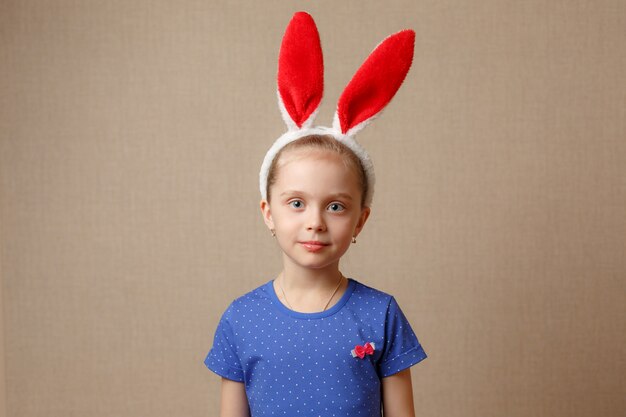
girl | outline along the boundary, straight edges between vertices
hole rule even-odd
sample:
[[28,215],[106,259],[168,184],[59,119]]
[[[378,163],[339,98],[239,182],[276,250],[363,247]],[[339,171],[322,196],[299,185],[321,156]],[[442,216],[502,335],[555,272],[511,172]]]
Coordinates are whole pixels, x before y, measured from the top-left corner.
[[412,60],[414,37],[413,31],[402,31],[388,38],[375,49],[346,88],[339,101],[333,128],[311,127],[322,96],[323,65],[319,37],[312,18],[305,12],[295,14],[286,31],[279,58],[278,92],[280,109],[290,130],[277,140],[267,153],[260,172],[261,208],[263,219],[283,252],[283,269],[277,277],[231,302],[219,321],[212,347],[205,359],[205,366],[222,377],[221,417],[304,416],[380,417],[383,410],[385,417],[414,416],[410,367],[426,358],[426,354],[394,297],[345,276],[339,269],[339,260],[362,230],[369,216],[374,184],[373,166],[366,152],[354,139],[354,134],[365,126],[391,99],[404,79]]

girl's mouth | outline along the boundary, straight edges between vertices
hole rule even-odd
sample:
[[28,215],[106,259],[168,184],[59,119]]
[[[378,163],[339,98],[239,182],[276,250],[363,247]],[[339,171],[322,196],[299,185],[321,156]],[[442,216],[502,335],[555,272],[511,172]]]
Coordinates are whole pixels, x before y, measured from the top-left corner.
[[308,241],[299,243],[308,251],[312,252],[316,252],[321,250],[325,247],[329,245],[327,244],[322,242],[316,241]]

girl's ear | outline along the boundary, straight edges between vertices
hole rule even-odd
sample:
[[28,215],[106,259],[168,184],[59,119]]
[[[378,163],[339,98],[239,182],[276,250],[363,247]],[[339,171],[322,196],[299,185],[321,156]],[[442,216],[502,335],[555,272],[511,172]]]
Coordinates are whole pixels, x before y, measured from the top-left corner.
[[367,220],[369,216],[371,211],[370,207],[367,207],[363,208],[355,229],[354,235],[355,237],[360,233],[363,228],[365,223]]
[[270,229],[275,229],[271,213],[270,204],[264,199],[262,199],[260,203],[260,207],[263,217],[263,219],[265,223],[268,227]]

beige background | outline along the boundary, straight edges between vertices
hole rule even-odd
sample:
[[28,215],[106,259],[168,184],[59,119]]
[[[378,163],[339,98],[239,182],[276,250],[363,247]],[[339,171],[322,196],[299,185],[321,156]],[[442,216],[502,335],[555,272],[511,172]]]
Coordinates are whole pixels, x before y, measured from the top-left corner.
[[258,212],[257,172],[266,149],[284,130],[275,99],[276,56],[284,27],[295,10],[309,10],[318,23],[325,53],[326,95],[317,122],[329,124],[338,95],[367,54],[385,35],[410,26],[417,31],[414,65],[404,85],[384,115],[358,136],[375,161],[378,181],[371,219],[343,263],[343,272],[396,296],[430,357],[412,369],[416,407],[419,416],[586,416],[623,417],[626,413],[626,1],[322,1],[318,2],[150,1],[0,1],[0,262],[2,286],[0,410],[8,416],[214,416],[219,411],[219,378],[202,365],[219,318],[232,299],[268,281],[280,270],[279,253]]

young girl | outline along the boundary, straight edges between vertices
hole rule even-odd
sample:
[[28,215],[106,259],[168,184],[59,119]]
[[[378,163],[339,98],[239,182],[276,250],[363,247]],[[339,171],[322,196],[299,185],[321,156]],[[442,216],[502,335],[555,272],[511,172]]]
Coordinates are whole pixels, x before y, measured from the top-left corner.
[[283,269],[277,277],[231,302],[219,321],[212,347],[204,362],[208,368],[222,377],[221,416],[305,416],[380,417],[383,410],[385,417],[414,416],[410,367],[426,358],[426,354],[394,297],[343,275],[339,268],[340,259],[362,230],[369,216],[374,184],[373,166],[366,152],[354,139],[354,134],[365,126],[391,99],[404,79],[412,60],[414,37],[413,31],[403,31],[391,36],[377,47],[350,82],[339,101],[333,128],[311,127],[322,96],[323,65],[319,37],[312,18],[305,12],[296,13],[288,26],[280,52],[278,82],[279,104],[289,130],[275,142],[266,155],[260,172],[261,209],[265,223],[283,252]]

